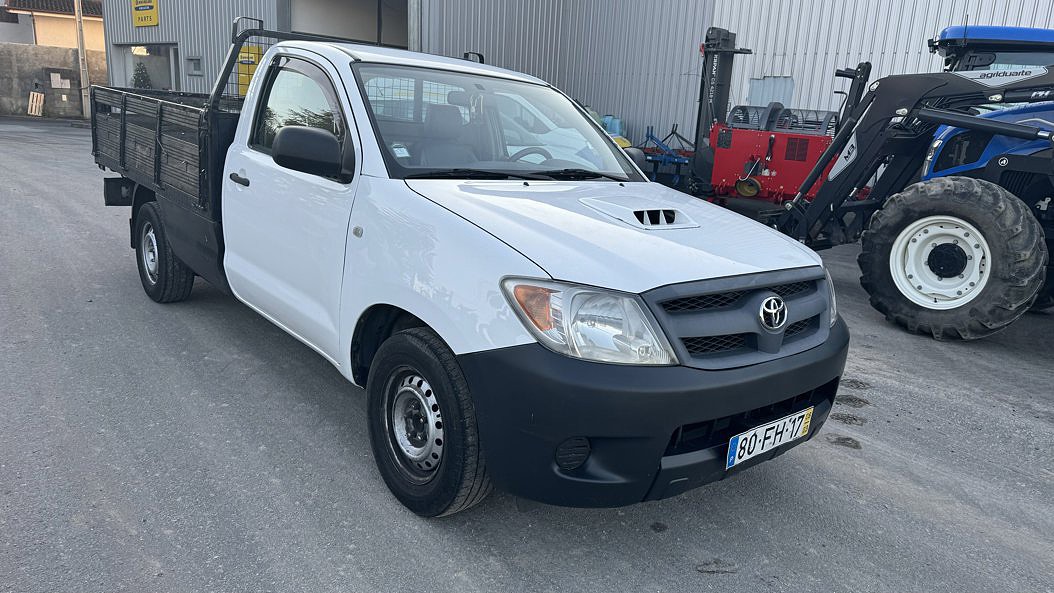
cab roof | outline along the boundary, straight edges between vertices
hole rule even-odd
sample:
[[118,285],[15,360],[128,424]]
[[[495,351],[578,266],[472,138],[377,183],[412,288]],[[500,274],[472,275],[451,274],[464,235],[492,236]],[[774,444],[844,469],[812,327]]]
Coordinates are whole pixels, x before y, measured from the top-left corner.
[[306,41],[286,42],[287,43],[307,48],[313,45],[323,45],[334,48],[346,54],[355,62],[384,64],[419,67],[481,75],[507,79],[548,86],[547,82],[532,76],[514,71],[467,60],[386,47],[351,43]]
[[1054,45],[1054,30],[1039,28],[973,25],[958,25],[945,28],[938,37],[937,42],[969,42],[973,41],[1013,44],[1049,44]]

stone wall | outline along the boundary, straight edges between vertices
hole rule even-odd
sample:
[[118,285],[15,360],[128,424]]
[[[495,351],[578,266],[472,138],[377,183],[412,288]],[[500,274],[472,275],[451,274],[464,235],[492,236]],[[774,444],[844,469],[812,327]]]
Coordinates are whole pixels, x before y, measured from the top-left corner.
[[[79,68],[76,49],[13,43],[0,43],[0,115],[27,115],[29,93],[35,90],[44,93],[45,97],[43,113],[44,117],[61,118],[78,118],[82,117]],[[89,77],[91,84],[108,84],[105,52],[87,50]],[[57,89],[53,84],[53,79],[59,83]]]

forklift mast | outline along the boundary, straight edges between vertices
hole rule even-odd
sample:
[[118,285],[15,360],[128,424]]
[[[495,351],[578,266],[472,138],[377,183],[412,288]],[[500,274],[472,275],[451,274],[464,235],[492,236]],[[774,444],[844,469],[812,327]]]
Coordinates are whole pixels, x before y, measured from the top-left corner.
[[709,139],[710,131],[715,122],[724,122],[728,112],[733,60],[735,54],[751,54],[752,50],[735,47],[736,35],[728,30],[712,26],[707,31],[701,50],[704,58],[703,72],[701,78],[695,137],[695,157],[692,163],[692,172],[701,183],[705,192],[709,192],[714,159]]

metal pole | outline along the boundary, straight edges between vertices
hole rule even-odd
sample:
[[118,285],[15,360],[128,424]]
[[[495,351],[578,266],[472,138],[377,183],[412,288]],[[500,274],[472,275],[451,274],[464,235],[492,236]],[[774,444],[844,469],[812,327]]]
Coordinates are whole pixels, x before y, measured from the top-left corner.
[[80,74],[82,112],[84,119],[90,119],[91,115],[91,110],[89,94],[90,90],[90,85],[85,48],[83,25],[83,17],[82,0],[74,0],[77,40],[78,57]]

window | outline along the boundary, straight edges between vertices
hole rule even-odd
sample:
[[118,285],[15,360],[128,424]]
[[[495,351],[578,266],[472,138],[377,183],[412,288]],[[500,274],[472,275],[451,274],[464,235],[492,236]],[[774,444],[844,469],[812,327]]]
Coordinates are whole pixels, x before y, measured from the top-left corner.
[[277,132],[283,127],[289,125],[307,126],[327,130],[343,141],[345,125],[333,85],[321,69],[307,61],[288,57],[278,57],[269,72],[264,97],[257,112],[253,135],[249,143],[254,147],[269,154]]
[[201,57],[187,57],[187,74],[191,76],[202,76],[204,75]]
[[[368,80],[364,87],[366,95],[378,117],[389,119],[420,122],[427,118],[427,107],[417,109],[417,98],[423,106],[429,104],[446,105],[450,104],[451,91],[465,96],[465,89],[461,87],[427,80],[420,81],[410,78],[378,76]],[[468,105],[456,105],[462,117],[464,123],[468,123],[469,111]]]
[[491,177],[500,175],[559,178],[574,174],[588,179],[638,179],[637,174],[628,160],[606,135],[566,97],[547,86],[523,81],[439,69],[361,63],[353,65],[379,141],[386,150],[384,156],[390,174],[395,178],[450,174],[451,170],[473,169]]

